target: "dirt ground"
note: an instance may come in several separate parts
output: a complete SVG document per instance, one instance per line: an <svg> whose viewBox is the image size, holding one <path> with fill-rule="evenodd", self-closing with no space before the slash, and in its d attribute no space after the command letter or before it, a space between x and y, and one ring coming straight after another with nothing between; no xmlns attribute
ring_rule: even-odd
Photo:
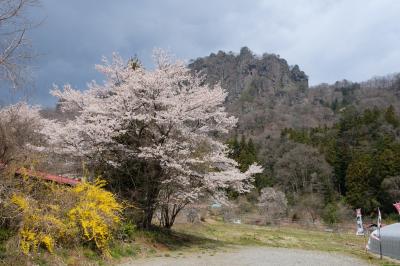
<svg viewBox="0 0 400 266"><path fill-rule="evenodd" d="M187 265L200 266L227 265L231 266L246 265L285 265L332 266L336 265L345 266L355 266L368 265L368 263L359 259L341 254L315 251L309 251L293 249L275 248L251 247L229 251L204 254L203 253L183 254L167 257L162 257L143 259L133 260L125 262L120 266L131 266L135 265L150 266L162 265L163 266L180 266Z"/></svg>

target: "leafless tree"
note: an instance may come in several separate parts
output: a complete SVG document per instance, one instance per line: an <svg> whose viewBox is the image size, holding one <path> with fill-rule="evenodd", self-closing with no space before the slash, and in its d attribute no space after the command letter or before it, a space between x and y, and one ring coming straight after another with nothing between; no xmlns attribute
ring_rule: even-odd
<svg viewBox="0 0 400 266"><path fill-rule="evenodd" d="M295 204L292 211L294 212L294 214L304 222L305 221L312 222L312 224L316 224L315 223L321 215L321 214L323 210L323 199L320 194L314 193L308 193L296 198L295 200Z"/></svg>
<svg viewBox="0 0 400 266"><path fill-rule="evenodd" d="M38 0L0 0L0 87L10 87L14 89L20 88L28 82L30 77L31 77L28 65L33 56L29 41L26 35L27 31L35 26L32 17L28 12L31 8L38 5Z"/></svg>
<svg viewBox="0 0 400 266"><path fill-rule="evenodd" d="M275 168L277 179L277 185L286 192L300 195L304 193L314 193L323 194L326 188L331 185L331 179L330 179L332 170L330 165L326 162L324 158L317 149L301 144L297 144L294 148L282 156L278 161Z"/></svg>

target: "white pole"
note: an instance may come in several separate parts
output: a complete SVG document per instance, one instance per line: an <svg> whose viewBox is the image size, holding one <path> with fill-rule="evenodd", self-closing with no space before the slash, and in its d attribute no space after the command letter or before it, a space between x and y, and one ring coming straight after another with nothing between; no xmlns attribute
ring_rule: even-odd
<svg viewBox="0 0 400 266"><path fill-rule="evenodd" d="M378 226L378 230L379 240L380 256L380 259L382 259L382 245L381 240L382 242L380 231L380 226Z"/></svg>
<svg viewBox="0 0 400 266"><path fill-rule="evenodd" d="M382 259L382 240L380 231L381 225L381 213L379 207L378 210L378 220L377 224L378 228L379 241L380 255L380 259Z"/></svg>

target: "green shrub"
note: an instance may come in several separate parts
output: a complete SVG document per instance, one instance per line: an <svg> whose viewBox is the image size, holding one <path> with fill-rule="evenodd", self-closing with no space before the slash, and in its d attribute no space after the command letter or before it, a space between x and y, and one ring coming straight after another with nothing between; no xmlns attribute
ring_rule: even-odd
<svg viewBox="0 0 400 266"><path fill-rule="evenodd" d="M339 218L338 209L337 205L333 203L328 203L330 204L327 204L323 211L322 216L322 218L325 223L329 225L333 225L338 223L339 222Z"/></svg>
<svg viewBox="0 0 400 266"><path fill-rule="evenodd" d="M119 238L126 240L129 239L129 240L133 240L136 230L137 229L135 224L130 221L126 222L128 223L123 223L120 228L119 233Z"/></svg>

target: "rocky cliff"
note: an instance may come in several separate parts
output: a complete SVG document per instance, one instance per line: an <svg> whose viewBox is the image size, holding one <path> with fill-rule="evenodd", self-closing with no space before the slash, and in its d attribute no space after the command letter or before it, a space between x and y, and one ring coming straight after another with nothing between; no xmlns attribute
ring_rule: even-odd
<svg viewBox="0 0 400 266"><path fill-rule="evenodd" d="M248 48L243 47L239 54L227 53L220 51L216 54L212 53L208 56L192 61L189 66L192 70L200 72L206 76L206 82L213 85L219 82L228 93L226 104L229 111L239 118L237 133L250 135L258 139L278 136L283 128L289 127L315 126L333 121L333 113L331 109L322 105L317 101L310 101L307 96L309 90L308 77L297 65L291 66L285 60L274 54L265 54L258 56L252 53Z"/></svg>

